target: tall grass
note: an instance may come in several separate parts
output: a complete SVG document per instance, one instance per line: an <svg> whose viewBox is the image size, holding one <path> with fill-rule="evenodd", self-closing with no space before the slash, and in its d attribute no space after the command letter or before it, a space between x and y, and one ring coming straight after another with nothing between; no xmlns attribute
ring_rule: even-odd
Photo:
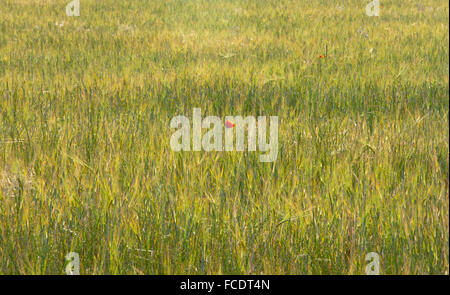
<svg viewBox="0 0 450 295"><path fill-rule="evenodd" d="M449 268L449 7L446 1L382 1L381 17L365 16L365 1L224 1L189 0L147 1L81 0L81 17L66 17L65 6L70 1L0 0L0 274L64 274L64 256L73 250L81 256L81 274L364 274L366 253L377 252L381 257L381 274L448 274ZM170 148L170 118L181 114L191 117L193 107L201 107L204 116L249 115L279 116L279 153L275 163L260 163L258 152L173 152Z"/></svg>

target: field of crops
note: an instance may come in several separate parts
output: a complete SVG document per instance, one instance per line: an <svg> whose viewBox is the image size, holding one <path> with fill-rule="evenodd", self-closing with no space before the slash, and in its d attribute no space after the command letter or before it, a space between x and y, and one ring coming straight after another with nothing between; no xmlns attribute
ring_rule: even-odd
<svg viewBox="0 0 450 295"><path fill-rule="evenodd" d="M449 3L441 0L405 1L381 0L380 16L366 16L366 0L252 0L177 0L155 1L121 0L80 0L80 16L66 16L66 6L71 0L0 0L0 274L64 274L69 251L79 253L81 274L365 274L368 252L379 253L381 274L449 274ZM192 118L193 108L200 108L203 116L279 116L277 160L270 162L259 162L260 151L173 151L169 143L174 130L169 126L173 117L180 115Z"/></svg>

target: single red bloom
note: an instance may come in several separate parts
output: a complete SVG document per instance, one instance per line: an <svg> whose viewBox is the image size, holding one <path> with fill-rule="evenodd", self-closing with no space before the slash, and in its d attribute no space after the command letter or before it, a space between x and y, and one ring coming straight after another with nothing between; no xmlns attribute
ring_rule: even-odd
<svg viewBox="0 0 450 295"><path fill-rule="evenodd" d="M236 126L235 123L230 122L232 121L226 120L225 124L226 128L232 128Z"/></svg>

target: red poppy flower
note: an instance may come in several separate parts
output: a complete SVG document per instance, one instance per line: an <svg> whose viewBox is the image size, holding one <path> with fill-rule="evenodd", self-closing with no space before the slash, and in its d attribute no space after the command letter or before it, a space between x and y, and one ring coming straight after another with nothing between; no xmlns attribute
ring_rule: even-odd
<svg viewBox="0 0 450 295"><path fill-rule="evenodd" d="M228 120L225 122L225 126L228 128L232 128L236 126L235 124Z"/></svg>

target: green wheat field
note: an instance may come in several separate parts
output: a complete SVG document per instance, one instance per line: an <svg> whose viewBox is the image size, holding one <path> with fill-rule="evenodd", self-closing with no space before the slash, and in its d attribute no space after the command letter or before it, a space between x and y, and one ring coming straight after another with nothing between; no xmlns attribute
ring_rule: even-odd
<svg viewBox="0 0 450 295"><path fill-rule="evenodd" d="M120 0L80 0L80 16L66 16L66 6L71 0L0 0L0 274L65 274L67 253L79 253L81 274L365 274L367 252L379 253L381 274L449 274L449 3L442 0L404 1L382 0L380 16L366 16L366 0L257 0L178 0L156 1ZM272 163L259 162L260 152L173 152L169 143L173 131L169 121L178 114L191 118L193 108L201 108L203 115L279 116L278 158Z"/></svg>

